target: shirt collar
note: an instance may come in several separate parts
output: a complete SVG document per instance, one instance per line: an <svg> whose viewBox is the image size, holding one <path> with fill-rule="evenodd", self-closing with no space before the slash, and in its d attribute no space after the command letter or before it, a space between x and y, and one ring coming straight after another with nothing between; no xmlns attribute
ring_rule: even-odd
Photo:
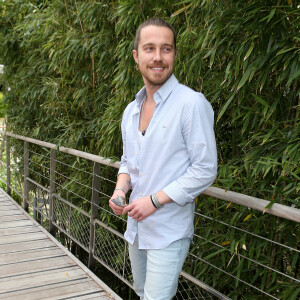
<svg viewBox="0 0 300 300"><path fill-rule="evenodd" d="M171 76L164 84L154 95L154 99L157 104L161 102L166 100L173 90L178 83L178 81L173 73ZM136 100L139 108L140 108L146 96L146 90L145 85L136 95Z"/></svg>
<svg viewBox="0 0 300 300"><path fill-rule="evenodd" d="M154 95L154 99L158 104L161 100L164 101L169 97L169 96L175 87L178 83L178 81L173 73L172 75L165 83ZM160 95L158 96L160 97L156 97L156 94Z"/></svg>

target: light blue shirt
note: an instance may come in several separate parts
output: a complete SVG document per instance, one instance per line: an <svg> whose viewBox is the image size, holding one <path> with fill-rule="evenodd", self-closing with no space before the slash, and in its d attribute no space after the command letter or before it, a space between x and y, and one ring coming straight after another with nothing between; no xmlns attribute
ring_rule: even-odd
<svg viewBox="0 0 300 300"><path fill-rule="evenodd" d="M138 222L132 217L128 217L127 228L125 235L126 240L132 244L138 231L139 249L163 249L175 241L184 238L192 238L194 230L193 222L195 205L194 198L211 185L216 177L217 169L217 155L215 137L213 128L214 120L214 115L212 107L202 94L194 91L178 82L173 74L168 80L153 96L156 104L152 118L139 147L138 138L138 128L141 105L146 95L146 90L144 86L136 96L135 101L131 102L125 110L122 121L123 153L119 173L126 173L130 175L132 184L132 191L129 202L144 196L148 196L162 190L173 200L142 221Z"/></svg>

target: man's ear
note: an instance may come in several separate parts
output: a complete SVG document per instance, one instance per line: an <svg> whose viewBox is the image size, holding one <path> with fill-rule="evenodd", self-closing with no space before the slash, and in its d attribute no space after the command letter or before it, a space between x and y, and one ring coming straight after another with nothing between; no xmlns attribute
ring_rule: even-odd
<svg viewBox="0 0 300 300"><path fill-rule="evenodd" d="M136 50L133 50L132 54L133 52L133 57L136 63L138 64L138 52Z"/></svg>

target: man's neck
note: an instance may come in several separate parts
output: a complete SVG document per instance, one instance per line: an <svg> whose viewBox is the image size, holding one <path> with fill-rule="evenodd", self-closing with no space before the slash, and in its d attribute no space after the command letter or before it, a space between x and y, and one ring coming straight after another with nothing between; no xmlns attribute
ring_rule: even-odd
<svg viewBox="0 0 300 300"><path fill-rule="evenodd" d="M150 102L154 102L154 94L158 91L161 86L155 85L155 86L153 85L145 84L146 90L146 101Z"/></svg>

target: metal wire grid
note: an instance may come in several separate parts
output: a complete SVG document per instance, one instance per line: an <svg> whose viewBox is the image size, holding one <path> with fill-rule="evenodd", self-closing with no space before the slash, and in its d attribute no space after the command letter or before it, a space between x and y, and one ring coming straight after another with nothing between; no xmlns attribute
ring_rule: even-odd
<svg viewBox="0 0 300 300"><path fill-rule="evenodd" d="M212 299L212 300L219 299L218 297L214 296L210 293L199 286L195 284L181 275L179 278L177 294L176 293L175 299L180 300L184 299L187 300L201 300L201 299L205 300Z"/></svg>
<svg viewBox="0 0 300 300"><path fill-rule="evenodd" d="M83 207L86 211L90 211L91 203L90 199L92 194L92 186L91 188L93 174L84 170L62 161L55 159L56 165L61 164L61 166L55 170L55 179L56 193L60 195L64 199L70 202L75 204L79 202L84 204Z"/></svg>
<svg viewBox="0 0 300 300"><path fill-rule="evenodd" d="M127 243L122 235L96 219L95 224L95 239L93 255L99 262L111 271L118 277L127 284L132 287L133 281ZM209 292L199 285L198 285L191 281L182 274L179 278L178 290L175 299L188 299L192 300L205 299L220 299ZM220 298L223 299L229 299L225 296Z"/></svg>
<svg viewBox="0 0 300 300"><path fill-rule="evenodd" d="M119 248L120 241L120 237L110 232L106 229L98 224L96 224L95 250L94 253L96 259L105 264L110 268L115 270L116 273L123 277L127 284L131 285L132 280L129 259L126 244L122 238L123 246ZM57 197L54 202L54 224L88 252L90 220L89 216L67 201L63 201ZM178 291L176 299L215 299L211 294L184 277L180 277ZM49 207L49 195L38 196L47 192L31 182L30 190L30 194L37 195L37 198L41 197L43 200L41 209L38 202L36 205L31 199L30 205L41 212L43 215L48 216L47 210ZM2 161L0 161L1 180L6 179L6 164ZM242 231L253 236L264 238L234 226L225 223L225 225ZM93 174L64 163L56 161L70 167L90 174ZM99 208L108 213L103 207L96 205ZM11 167L12 173L15 173L15 168ZM210 217L199 214L201 217L208 218ZM202 261L211 266L210 262ZM224 271L225 275L233 276ZM293 250L300 252L296 249L290 248ZM103 179L107 179L101 176L98 176ZM32 151L30 151L35 154L39 154ZM115 181L107 180L113 183ZM109 258L110 253L115 253L110 256ZM120 263L123 258L123 264ZM81 228L84 232L81 233ZM220 271L219 267L215 266ZM84 200L90 202L82 197ZM213 242L207 240L209 243ZM275 297L268 295L275 299ZM103 193L101 194L109 196ZM220 221L218 223L224 223ZM197 260L199 257L195 257ZM274 241L268 240L275 243ZM278 245L285 246L280 244Z"/></svg>
<svg viewBox="0 0 300 300"><path fill-rule="evenodd" d="M69 167L77 171L85 173L85 174L93 176L93 173L91 172L89 172L83 169L75 167L76 166L71 165L56 159L56 163L62 164L63 165L67 167ZM117 183L116 182L116 181L109 179L100 175L97 175L95 176L104 180L113 184Z"/></svg>
<svg viewBox="0 0 300 300"><path fill-rule="evenodd" d="M104 225L97 221L95 223L95 238L94 249L93 253L95 258L102 264L104 265L117 276L127 284L132 287L132 274L130 262L128 252L128 247L126 242L123 236L111 229L110 230Z"/></svg>
<svg viewBox="0 0 300 300"><path fill-rule="evenodd" d="M28 191L29 189L28 196L28 203L31 207L33 209L34 215L35 217L37 212L39 213L47 219L49 219L50 201L49 196L49 192L46 188L42 187L34 182L33 180L28 180Z"/></svg>
<svg viewBox="0 0 300 300"><path fill-rule="evenodd" d="M54 194L53 205L54 210L53 219L53 223L70 238L84 249L89 252L90 228L90 216L85 212L81 210L77 207L71 203L63 199L58 195Z"/></svg>
<svg viewBox="0 0 300 300"><path fill-rule="evenodd" d="M274 275L276 272L278 276L277 280L282 280L282 283L295 282L300 283L300 280L273 268L267 265L269 257L265 256L263 262L260 262L252 258L248 257L249 253L244 250L244 255L235 250L232 254L230 249L202 236L195 234L195 237L203 240L205 244L205 251L223 251L223 254L229 255L229 259L225 260L227 265L215 265L213 260L209 259L203 259L203 255L199 255L199 253L189 253L188 259L196 260L202 264L210 267L211 270L217 271L223 274L225 278L230 278L236 282L246 285L248 290L252 289L254 291L260 293L263 297L275 299L279 299L276 296L266 292L255 284L255 275L251 282L246 282L240 277L233 274L232 270L236 269L241 262L245 260L243 271L243 273L248 272L259 274L259 268L267 269ZM279 246L290 255L293 252L300 253L300 250L293 248L258 235L238 227L212 218L196 212L195 215L201 216L203 218L218 223L226 228L233 229L243 234L254 238L263 240L266 242L271 243L278 247ZM236 261L235 266L231 270L227 267L233 263L234 258ZM248 248L250 248L250 242L247 242ZM258 251L261 249L256 249L254 250ZM279 290L274 293L279 293Z"/></svg>
<svg viewBox="0 0 300 300"><path fill-rule="evenodd" d="M24 177L23 166L21 167L18 165L10 165L11 182L10 186L12 190L16 192L20 197L23 197L23 189Z"/></svg>
<svg viewBox="0 0 300 300"><path fill-rule="evenodd" d="M0 161L0 179L3 183L7 184L7 171L6 162L5 162L1 160Z"/></svg>

